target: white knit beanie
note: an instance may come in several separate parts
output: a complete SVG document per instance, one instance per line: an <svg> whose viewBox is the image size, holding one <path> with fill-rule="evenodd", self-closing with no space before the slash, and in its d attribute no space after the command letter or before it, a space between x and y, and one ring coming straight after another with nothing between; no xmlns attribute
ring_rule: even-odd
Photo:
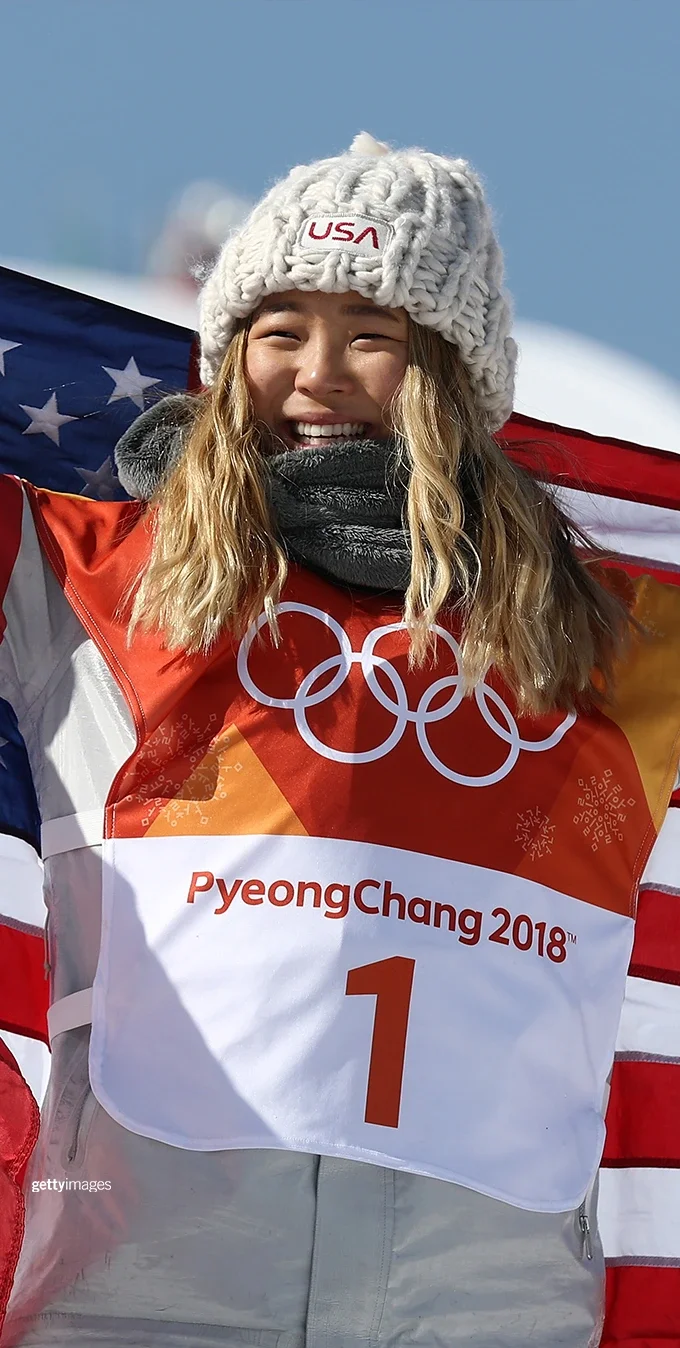
<svg viewBox="0 0 680 1348"><path fill-rule="evenodd" d="M209 386L215 379L238 320L254 312L266 295L291 289L340 293L352 290L384 307L403 307L415 321L436 330L457 347L468 369L478 404L492 430L501 426L511 413L517 347L509 335L512 315L509 299L502 289L503 260L478 176L464 160L452 160L418 149L393 150L361 132L346 154L295 168L261 200L239 231L226 242L200 296L201 379Z"/></svg>

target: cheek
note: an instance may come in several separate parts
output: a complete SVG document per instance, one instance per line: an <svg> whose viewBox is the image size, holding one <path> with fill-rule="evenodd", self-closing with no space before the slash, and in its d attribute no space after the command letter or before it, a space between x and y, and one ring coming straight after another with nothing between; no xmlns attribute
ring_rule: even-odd
<svg viewBox="0 0 680 1348"><path fill-rule="evenodd" d="M279 411L288 393L292 377L280 360L276 359L276 354L256 345L246 349L245 368L246 378L256 414L260 417L265 418Z"/></svg>
<svg viewBox="0 0 680 1348"><path fill-rule="evenodd" d="M372 363L364 372L364 386L368 394L377 405L382 408L397 390L405 372L407 363L406 356L400 352L393 355L386 353Z"/></svg>

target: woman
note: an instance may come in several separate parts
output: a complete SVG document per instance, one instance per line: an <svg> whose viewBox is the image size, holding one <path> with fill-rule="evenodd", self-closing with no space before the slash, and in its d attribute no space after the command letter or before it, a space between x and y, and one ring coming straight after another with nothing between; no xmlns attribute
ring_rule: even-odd
<svg viewBox="0 0 680 1348"><path fill-rule="evenodd" d="M646 671L665 643L662 588L605 572L541 487L510 465L491 438L510 413L515 354L498 250L479 183L467 165L418 151L391 151L362 135L346 155L292 171L226 246L202 293L202 396L167 400L141 418L117 451L121 480L149 506L92 503L4 483L3 508L17 539L6 585L1 693L13 703L33 761L43 820L52 982L53 1072L28 1180L28 1224L3 1343L32 1344L325 1347L596 1344L601 1326L603 1267L594 1214L604 1098L630 948L635 890L676 776L680 696L670 685L646 696ZM613 774L627 826L598 860L573 821L577 783L590 772ZM519 820L541 829L542 847L525 850ZM44 1177L64 1185L32 1193Z"/></svg>

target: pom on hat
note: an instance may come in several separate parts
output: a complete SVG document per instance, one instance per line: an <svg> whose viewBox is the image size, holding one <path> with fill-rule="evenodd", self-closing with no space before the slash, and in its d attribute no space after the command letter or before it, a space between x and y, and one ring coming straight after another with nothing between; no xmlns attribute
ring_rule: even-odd
<svg viewBox="0 0 680 1348"><path fill-rule="evenodd" d="M353 154L359 154L377 158L390 152L390 147L384 143L378 141L368 132L363 131L356 136L351 144L349 152Z"/></svg>

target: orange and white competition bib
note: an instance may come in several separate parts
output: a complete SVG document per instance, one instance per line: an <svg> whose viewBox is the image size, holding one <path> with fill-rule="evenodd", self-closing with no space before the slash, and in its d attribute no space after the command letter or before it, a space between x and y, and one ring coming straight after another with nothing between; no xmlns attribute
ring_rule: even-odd
<svg viewBox="0 0 680 1348"><path fill-rule="evenodd" d="M433 668L409 672L404 626L374 600L361 604L300 572L280 610L282 646L274 650L261 620L207 672L204 699L195 684L131 761L105 846L104 925L95 989L90 1059L93 1090L104 1107L127 1128L183 1148L267 1147L339 1155L454 1181L535 1210L567 1210L580 1202L598 1166L604 1135L602 1111L632 941L636 883L656 834L651 809L672 786L675 753L667 703L639 697L644 651L621 678L621 707L583 719L563 714L519 722L506 689L490 678L468 700L462 697L455 636L439 628L440 662Z"/></svg>
<svg viewBox="0 0 680 1348"><path fill-rule="evenodd" d="M464 699L454 628L437 627L437 663L410 671L407 639L397 604L335 586L293 567L279 609L281 644L276 648L261 617L239 643L225 637L209 656L171 656L156 636L138 634L131 649L115 612L118 597L142 564L149 541L144 522L124 530L98 503L95 532L79 501L40 492L34 505L44 545L71 603L119 682L137 726L139 744L112 787L106 811L102 940L94 988L90 1067L93 1090L104 1108L130 1130L186 1149L279 1148L352 1158L449 1180L529 1209L563 1211L579 1204L597 1170L603 1141L602 1105L623 998L639 881L664 816L677 771L680 718L680 591L644 577L634 582L636 617L646 626L619 670L614 703L587 716L519 717L513 699L494 671Z"/></svg>

